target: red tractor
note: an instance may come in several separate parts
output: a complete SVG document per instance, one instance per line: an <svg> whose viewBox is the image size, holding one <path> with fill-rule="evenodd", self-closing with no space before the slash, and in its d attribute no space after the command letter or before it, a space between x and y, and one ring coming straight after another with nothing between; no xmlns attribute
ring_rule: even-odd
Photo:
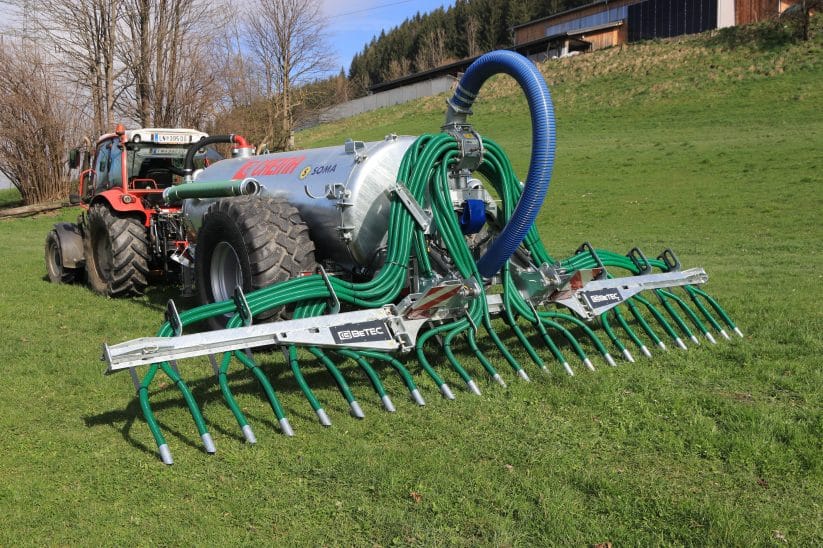
<svg viewBox="0 0 823 548"><path fill-rule="evenodd" d="M79 177L79 194L71 197L73 203L79 203L84 210L77 223L58 223L48 234L45 245L45 260L49 280L56 283L75 281L84 277L91 288L99 294L115 297L141 294L152 279L175 278L188 275L190 260L189 246L190 236L181 221L180 202L168 203L163 194L165 189L190 178L193 170L204 167L222 158L218 153L205 145L217 142L232 142L245 153L251 154L251 149L241 136L210 137L205 133L190 129L148 128L127 131L119 124L115 132L101 136L94 147L89 168L82 171ZM73 150L69 167L78 168L81 154Z"/></svg>

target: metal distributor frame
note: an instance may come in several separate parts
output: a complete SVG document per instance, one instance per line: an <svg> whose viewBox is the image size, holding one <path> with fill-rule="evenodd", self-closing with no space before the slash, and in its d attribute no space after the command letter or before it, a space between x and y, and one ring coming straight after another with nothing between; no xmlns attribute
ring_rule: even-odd
<svg viewBox="0 0 823 548"><path fill-rule="evenodd" d="M155 363L274 345L294 345L396 352L409 352L414 348L420 329L426 322L457 318L465 315L470 300L477 295L476 284L470 280L444 280L422 292L407 296L400 304L302 319L291 320L170 337L145 337L113 345L103 344L103 359L108 365L105 374ZM532 272L550 282L542 285L529 278L522 291L533 306L555 303L566 306L585 320L592 320L642 291L705 283L709 279L703 268L694 268L687 271L640 275L631 277L593 280L576 289L571 289L574 278L580 276L581 270L569 275L550 268ZM485 299L492 312L498 313L503 309L500 295L485 295ZM168 316L173 319L177 313L174 303L170 300ZM238 287L236 295L243 296L242 290Z"/></svg>

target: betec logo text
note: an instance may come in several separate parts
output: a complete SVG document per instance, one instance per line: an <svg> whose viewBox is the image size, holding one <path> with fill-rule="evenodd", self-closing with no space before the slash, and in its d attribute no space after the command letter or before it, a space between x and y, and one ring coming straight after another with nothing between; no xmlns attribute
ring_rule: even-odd
<svg viewBox="0 0 823 548"><path fill-rule="evenodd" d="M341 326L329 328L336 343L341 344L350 344L366 342L391 340L391 336L384 322L377 320L353 324L348 324Z"/></svg>
<svg viewBox="0 0 823 548"><path fill-rule="evenodd" d="M623 298L617 290L613 289L602 289L604 290L590 291L584 293L588 301L592 308L600 308L622 302Z"/></svg>

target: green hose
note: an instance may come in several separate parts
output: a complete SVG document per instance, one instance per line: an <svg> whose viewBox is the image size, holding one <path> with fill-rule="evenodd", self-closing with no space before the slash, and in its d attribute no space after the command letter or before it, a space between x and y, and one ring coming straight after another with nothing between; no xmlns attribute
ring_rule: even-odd
<svg viewBox="0 0 823 548"><path fill-rule="evenodd" d="M423 208L431 211L433 232L426 235L400 200L393 200L389 210L385 264L371 280L357 283L336 277L327 280L317 274L295 278L250 293L245 296L252 316L290 305L296 319L326 314L331 289L345 308L374 308L397 303L408 286L411 260L415 259L418 277L433 280L436 275L428 253L432 245L449 256L455 275L477 281L480 292L467 306L466 317L424 327L413 347L420 365L447 398L454 398L450 389L428 360L424 350L431 337L439 338L447 361L473 392L480 392L452 348L455 339L465 335L469 348L486 372L501 384L505 384L492 363L477 343L477 328L481 325L502 357L521 378L529 377L498 335L491 320L484 283L455 214L450 187L452 175L462 152L453 136L442 134L419 136L402 158L396 179ZM532 324L556 360L570 375L574 373L547 330L559 332L588 369L595 369L577 338L563 323L583 334L611 364L610 352L589 325L573 315L549 310L536 310L515 287L508 261L501 270L503 318L534 364L545 371L546 365L517 322L520 317ZM484 139L484 154L477 170L501 198L498 216L491 222L499 228L509 223L523 190L506 154L492 140ZM559 262L550 256L535 226L530 227L521 247L534 265L557 265L570 271L603 266L638 275L640 267L629 257L605 250L595 250L598 260L589 253L579 253ZM151 364L138 390L141 409L165 462L171 462L170 453L149 403L149 387L160 369L180 389L200 434L210 440L203 417L184 381L168 363ZM270 381L252 359L241 352L224 353L217 378L224 398L248 440L251 430L229 387L227 373L233 356L255 376L285 431L288 423ZM398 360L382 352L350 349L334 349L340 356L355 360L389 410L388 396L370 360L386 362L399 373L416 403L424 404L410 373ZM227 329L244 325L235 301L229 300L196 307L179 315L184 328L212 317L231 315ZM661 347L663 343L638 310L637 304L643 305L671 338L679 340L675 331L653 304L639 295L623 302L644 334ZM726 335L709 311L710 307L731 329L740 332L715 300L698 288L686 286L684 290L711 327ZM663 308L688 337L692 331L668 301L673 301L702 334L709 330L679 296L672 291L657 291ZM323 425L330 426L329 419L302 374L295 345L287 347L287 361L298 386ZM359 406L339 369L322 349L309 346L307 350L325 366L357 417ZM632 342L648 355L648 350L617 307L611 312ZM608 339L625 357L631 355L610 324L607 314L600 315ZM658 258L648 261L649 266L666 272L670 264ZM161 338L175 335L168 321L157 331Z"/></svg>

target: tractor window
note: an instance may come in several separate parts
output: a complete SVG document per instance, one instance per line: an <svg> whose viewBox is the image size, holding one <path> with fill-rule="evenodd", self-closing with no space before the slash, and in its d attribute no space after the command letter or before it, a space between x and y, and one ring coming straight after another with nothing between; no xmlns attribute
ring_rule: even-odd
<svg viewBox="0 0 823 548"><path fill-rule="evenodd" d="M181 171L187 147L179 146L159 146L155 144L147 143L141 144L129 143L128 148L129 154L127 167L129 180L134 187L145 188L165 188L174 184L175 180L174 170Z"/></svg>
<svg viewBox="0 0 823 548"><path fill-rule="evenodd" d="M128 178L132 186L142 188L164 188L177 183L181 178L179 174L184 166L184 159L189 145L162 145L147 143L139 143L129 142L126 146L128 156L127 163ZM214 162L223 158L210 147L195 154L195 168L201 168L209 161Z"/></svg>
<svg viewBox="0 0 823 548"><path fill-rule="evenodd" d="M114 143L110 151L110 159L108 165L109 188L117 187L122 185L122 151L120 146L116 143Z"/></svg>
<svg viewBox="0 0 823 548"><path fill-rule="evenodd" d="M111 152L112 142L108 141L99 146L95 166L95 177L94 186L95 192L103 192L108 186L108 179L109 167L111 159Z"/></svg>

